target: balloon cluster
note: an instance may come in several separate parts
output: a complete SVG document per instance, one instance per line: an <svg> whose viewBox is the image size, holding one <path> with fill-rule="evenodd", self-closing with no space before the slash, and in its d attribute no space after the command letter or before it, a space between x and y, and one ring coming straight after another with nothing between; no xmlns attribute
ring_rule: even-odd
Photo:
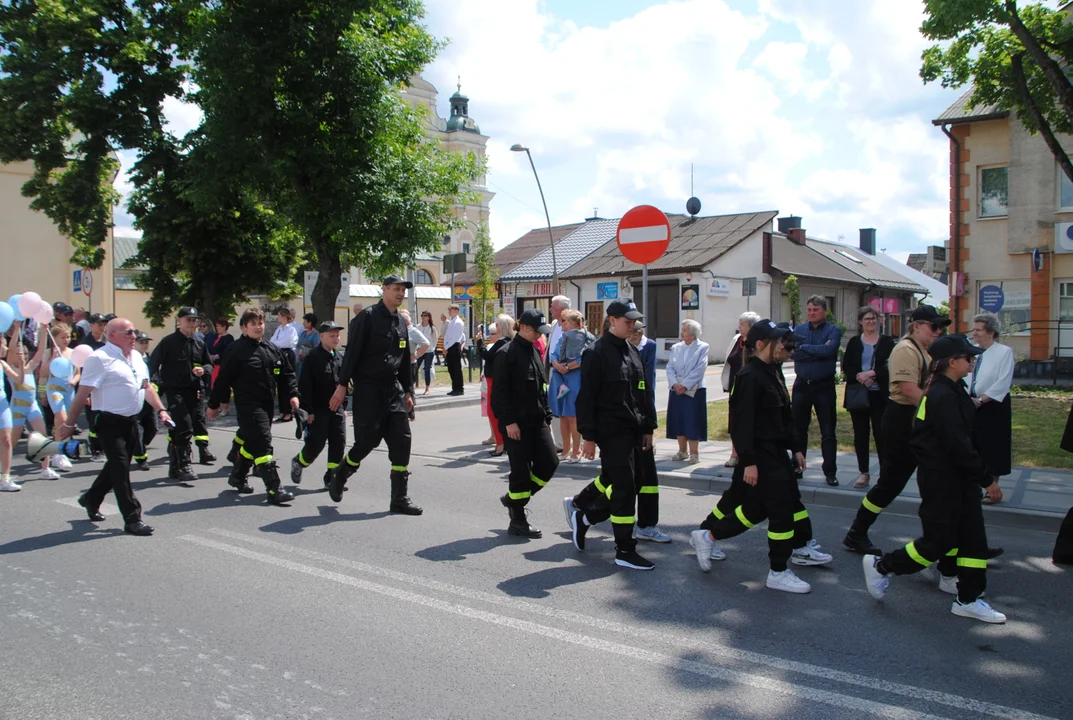
<svg viewBox="0 0 1073 720"><path fill-rule="evenodd" d="M6 303L0 302L0 333L6 332L14 321L23 321L30 317L41 323L48 324L53 318L53 310L51 305L38 294L32 291L24 293L12 295Z"/></svg>

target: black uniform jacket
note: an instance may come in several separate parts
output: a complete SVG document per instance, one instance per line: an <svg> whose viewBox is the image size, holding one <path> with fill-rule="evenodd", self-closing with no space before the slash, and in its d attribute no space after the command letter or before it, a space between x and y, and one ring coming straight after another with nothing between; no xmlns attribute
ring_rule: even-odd
<svg viewBox="0 0 1073 720"><path fill-rule="evenodd" d="M201 389L203 380L193 375L194 366L203 366L206 375L211 375L213 366L204 342L195 336L188 337L177 331L164 337L152 351L149 361L149 376L156 378L161 388L165 390L179 390L191 388Z"/></svg>
<svg viewBox="0 0 1073 720"><path fill-rule="evenodd" d="M357 385L376 385L393 387L396 381L401 385L403 392L412 392L411 355L408 340L408 331L401 316L388 310L382 300L375 305L362 309L351 322L348 331L348 344L343 358L339 384L346 385L352 381Z"/></svg>
<svg viewBox="0 0 1073 720"><path fill-rule="evenodd" d="M975 406L967 393L959 384L942 374L936 374L932 379L930 387L925 394L917 411L910 440L910 447L918 462L918 480L922 499L928 490L941 490L941 485L956 486L967 483L988 487L993 481L979 452L974 425Z"/></svg>
<svg viewBox="0 0 1073 720"><path fill-rule="evenodd" d="M235 341L222 365L211 394L209 408L216 409L234 394L234 401L240 408L247 407L260 408L271 414L273 410L273 402L277 395L281 411L288 411L290 398L298 396L298 388L292 364L284 358L283 351L267 343L255 341L246 335Z"/></svg>
<svg viewBox="0 0 1073 720"><path fill-rule="evenodd" d="M581 361L581 388L575 402L578 429L585 441L599 441L621 435L630 436L653 433L657 426L654 396L647 392L644 366L638 351L632 343L607 332L583 353Z"/></svg>
<svg viewBox="0 0 1073 720"><path fill-rule="evenodd" d="M514 339L503 344L492 361L493 370L492 408L502 428L516 423L520 428L537 428L550 424L552 416L547 400L547 383L542 360L534 345L517 334Z"/></svg>
<svg viewBox="0 0 1073 720"><path fill-rule="evenodd" d="M318 345L310 351L303 364L301 375L298 381L298 387L301 398L301 408L306 411L315 415L330 414L329 401L340 382L342 363L342 356L337 352L327 350ZM342 415L345 408L341 407L336 412Z"/></svg>
<svg viewBox="0 0 1073 720"><path fill-rule="evenodd" d="M500 338L493 345L481 347L480 353L483 365L483 372L486 377L492 378L494 384L495 378L494 369L497 353L510 341L506 338Z"/></svg>
<svg viewBox="0 0 1073 720"><path fill-rule="evenodd" d="M786 465L786 452L796 453L802 450L793 428L791 403L779 365L766 363L754 358L741 369L736 377L730 400L730 433L741 466L763 465L767 462L774 462L777 469L784 469Z"/></svg>

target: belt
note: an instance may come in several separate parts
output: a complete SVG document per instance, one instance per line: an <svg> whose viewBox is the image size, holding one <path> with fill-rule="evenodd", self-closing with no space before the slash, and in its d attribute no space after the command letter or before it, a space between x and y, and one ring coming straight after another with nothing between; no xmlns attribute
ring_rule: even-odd
<svg viewBox="0 0 1073 720"><path fill-rule="evenodd" d="M809 379L801 379L801 382L805 383L806 385L810 385L830 382L834 382L834 376L829 377L807 380Z"/></svg>
<svg viewBox="0 0 1073 720"><path fill-rule="evenodd" d="M137 414L129 416L125 415L118 414L106 411L99 411L99 417L107 417L122 420L132 421L132 422L137 420Z"/></svg>

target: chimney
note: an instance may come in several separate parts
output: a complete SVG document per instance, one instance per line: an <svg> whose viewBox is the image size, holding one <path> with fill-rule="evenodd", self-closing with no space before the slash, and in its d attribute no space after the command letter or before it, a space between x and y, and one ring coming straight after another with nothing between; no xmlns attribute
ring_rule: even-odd
<svg viewBox="0 0 1073 720"><path fill-rule="evenodd" d="M781 217L777 219L778 227L778 231L783 234L788 234L788 231L792 229L801 227L801 217L792 215L785 217Z"/></svg>
<svg viewBox="0 0 1073 720"><path fill-rule="evenodd" d="M797 227L793 227L788 230L786 234L790 241L802 246L806 244L806 232L803 228Z"/></svg>
<svg viewBox="0 0 1073 720"><path fill-rule="evenodd" d="M876 230L873 228L863 228L859 230L860 238L859 246L861 251L873 257L876 253Z"/></svg>

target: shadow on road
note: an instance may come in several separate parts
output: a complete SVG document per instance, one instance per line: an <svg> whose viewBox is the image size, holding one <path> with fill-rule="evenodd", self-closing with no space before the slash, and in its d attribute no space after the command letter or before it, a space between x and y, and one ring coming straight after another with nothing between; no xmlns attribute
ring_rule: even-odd
<svg viewBox="0 0 1073 720"><path fill-rule="evenodd" d="M229 488L221 491L216 497L203 498L183 503L173 503L167 502L156 505L152 508L145 511L145 515L158 516L243 505L250 506L264 505L266 495L262 492L247 496L243 496Z"/></svg>
<svg viewBox="0 0 1073 720"><path fill-rule="evenodd" d="M34 537L24 538L0 545L0 555L15 554L45 549L80 542L123 535L122 529L116 528L100 528L86 518L78 520L67 520L71 527L68 530L50 533Z"/></svg>
<svg viewBox="0 0 1073 720"><path fill-rule="evenodd" d="M379 519L389 516L391 512L385 511L370 513L359 513L341 514L337 507L322 505L317 508L319 514L315 516L294 517L274 522L261 527L260 531L284 534L298 534L309 528L323 526L339 522L361 521Z"/></svg>
<svg viewBox="0 0 1073 720"><path fill-rule="evenodd" d="M490 551L505 544L516 544L511 541L524 542L524 539L509 536L505 530L496 529L488 531L494 534L488 536L459 540L437 546L430 547L415 553L417 557L435 562L463 560L470 555L474 555Z"/></svg>

